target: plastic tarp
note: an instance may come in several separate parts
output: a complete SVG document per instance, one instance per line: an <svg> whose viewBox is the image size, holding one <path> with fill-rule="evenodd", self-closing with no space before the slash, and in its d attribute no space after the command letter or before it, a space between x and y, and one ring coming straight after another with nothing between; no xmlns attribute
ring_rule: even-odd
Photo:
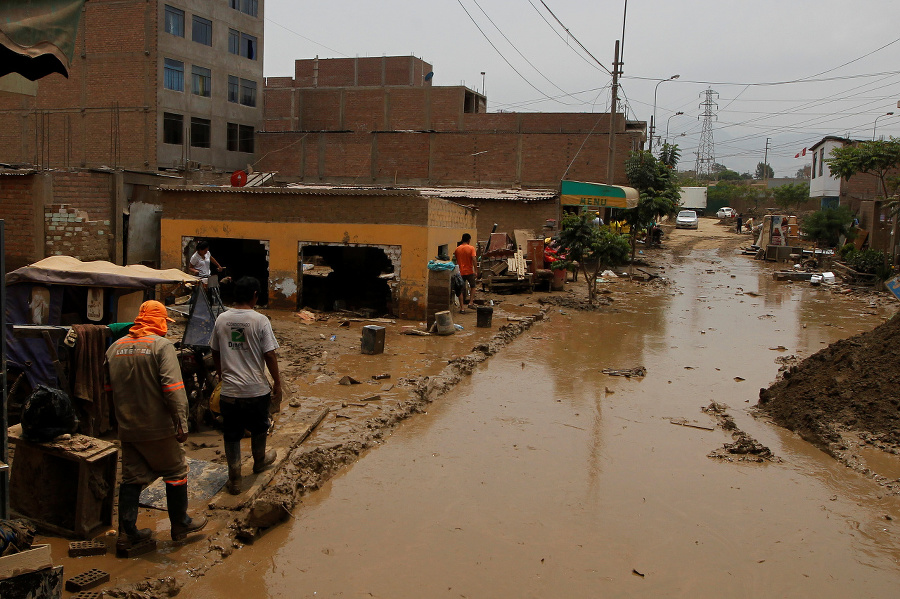
<svg viewBox="0 0 900 599"><path fill-rule="evenodd" d="M32 320L31 311L32 285L18 285L7 288L6 306L8 327L6 332L8 364L24 372L32 388L42 384L52 387L58 386L57 376L46 344L43 338L18 338L13 333L12 325L30 324ZM51 326L60 324L62 300L64 290L60 287L51 287L50 291L49 312L46 324Z"/></svg>
<svg viewBox="0 0 900 599"><path fill-rule="evenodd" d="M52 256L6 274L6 284L31 283L138 289L146 289L156 285L198 281L198 278L175 269L160 270L141 265L120 266L106 261L83 262L71 256Z"/></svg>
<svg viewBox="0 0 900 599"><path fill-rule="evenodd" d="M27 79L34 81L47 75L56 72L68 77L68 69L74 53L76 37L85 0L32 0L24 1L0 0L0 77L12 73L18 73Z"/></svg>

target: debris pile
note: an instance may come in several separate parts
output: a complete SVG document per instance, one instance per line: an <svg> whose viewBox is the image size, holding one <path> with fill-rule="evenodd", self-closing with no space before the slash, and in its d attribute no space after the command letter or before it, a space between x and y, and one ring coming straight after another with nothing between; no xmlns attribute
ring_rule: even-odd
<svg viewBox="0 0 900 599"><path fill-rule="evenodd" d="M873 330L835 343L783 371L780 379L768 388L760 390L758 408L780 425L796 432L809 441L830 452L843 449L841 430L865 432L882 443L900 447L900 318L895 317Z"/></svg>
<svg viewBox="0 0 900 599"><path fill-rule="evenodd" d="M773 454L769 448L763 445L744 431L738 428L732 416L727 413L727 406L713 401L709 406L701 410L706 413L715 417L719 426L724 430L732 432L733 442L724 444L722 448L715 449L707 457L729 461L753 462L762 463L767 461L778 462L782 461Z"/></svg>

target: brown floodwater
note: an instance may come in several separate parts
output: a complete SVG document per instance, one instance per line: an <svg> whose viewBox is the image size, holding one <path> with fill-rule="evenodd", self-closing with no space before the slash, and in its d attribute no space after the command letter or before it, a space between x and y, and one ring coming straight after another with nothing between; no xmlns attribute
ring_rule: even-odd
<svg viewBox="0 0 900 599"><path fill-rule="evenodd" d="M557 309L422 414L404 423L392 437L300 504L291 519L186 586L185 597L212 598L239 595L256 598L333 597L421 598L426 597L894 597L900 582L900 500L790 433L754 418L746 411L777 374L776 356L811 354L831 342L877 325L885 316L826 290L771 280L771 268L743 257L696 251L667 272L675 282L668 292L616 302L610 310L592 314ZM711 459L706 454L732 440L726 433L671 425L672 418L712 427L716 422L699 410L713 401L727 404L739 427L772 449L782 463L735 463ZM645 365L647 377L627 379L602 374L602 368L631 368Z"/></svg>

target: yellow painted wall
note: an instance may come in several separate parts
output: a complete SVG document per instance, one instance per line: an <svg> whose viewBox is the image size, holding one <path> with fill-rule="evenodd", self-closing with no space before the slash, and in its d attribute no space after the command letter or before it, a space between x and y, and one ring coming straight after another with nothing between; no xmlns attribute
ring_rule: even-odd
<svg viewBox="0 0 900 599"><path fill-rule="evenodd" d="M298 251L300 242L339 243L375 245L401 245L400 271L401 275L396 294L398 317L417 320L424 319L427 300L427 262L436 255L438 243L449 243L452 250L464 230L406 225L376 224L333 224L325 223L217 222L206 220L191 220L165 218L161 220L161 260L163 268L182 268L182 237L205 238L225 237L268 241L269 247L269 273L270 307L296 310L297 304Z"/></svg>

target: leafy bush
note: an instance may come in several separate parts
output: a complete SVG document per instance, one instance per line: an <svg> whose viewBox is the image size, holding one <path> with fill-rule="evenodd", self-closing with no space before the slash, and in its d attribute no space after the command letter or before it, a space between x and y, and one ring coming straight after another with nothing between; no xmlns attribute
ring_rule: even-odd
<svg viewBox="0 0 900 599"><path fill-rule="evenodd" d="M839 249L839 255L842 260L845 260L849 254L856 251L855 245L852 243L847 243Z"/></svg>
<svg viewBox="0 0 900 599"><path fill-rule="evenodd" d="M844 258L848 266L857 272L875 274L885 265L885 254L881 251L870 249L866 249L861 251L853 251L848 253Z"/></svg>

